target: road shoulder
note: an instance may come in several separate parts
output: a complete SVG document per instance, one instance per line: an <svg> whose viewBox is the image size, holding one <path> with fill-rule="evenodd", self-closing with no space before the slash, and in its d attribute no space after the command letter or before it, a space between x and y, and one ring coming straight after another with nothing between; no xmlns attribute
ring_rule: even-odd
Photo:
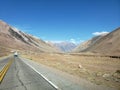
<svg viewBox="0 0 120 90"><path fill-rule="evenodd" d="M34 67L34 69L40 73L46 78L53 83L62 90L74 90L72 89L77 90L104 90L102 89L107 90L115 90L112 88L107 87L100 85L96 85L92 83L81 78L76 77L66 73L50 67L40 64L31 60L26 59L22 58L21 57L22 61L23 61L27 64L32 65L30 66Z"/></svg>

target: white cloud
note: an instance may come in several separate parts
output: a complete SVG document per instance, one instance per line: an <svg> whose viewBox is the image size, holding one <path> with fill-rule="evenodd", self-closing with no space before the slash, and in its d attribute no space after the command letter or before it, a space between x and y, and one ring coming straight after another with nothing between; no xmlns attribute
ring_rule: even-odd
<svg viewBox="0 0 120 90"><path fill-rule="evenodd" d="M76 40L75 39L71 39L69 40L50 40L50 43L51 42L54 43L58 43L67 42L71 42L76 44ZM49 42L47 39L46 42Z"/></svg>
<svg viewBox="0 0 120 90"><path fill-rule="evenodd" d="M103 32L97 32L91 33L96 36L100 35L104 35L110 33L106 31L101 31Z"/></svg>
<svg viewBox="0 0 120 90"><path fill-rule="evenodd" d="M84 43L84 40L76 39L71 38L69 42L71 42L77 45L78 44L82 43L83 41Z"/></svg>
<svg viewBox="0 0 120 90"><path fill-rule="evenodd" d="M56 43L60 43L65 41L60 40L56 41L58 40L55 41L53 40L49 42ZM48 42L50 41L45 41Z"/></svg>
<svg viewBox="0 0 120 90"><path fill-rule="evenodd" d="M76 44L77 41L75 39L71 38L70 41L71 42L75 44Z"/></svg>
<svg viewBox="0 0 120 90"><path fill-rule="evenodd" d="M49 42L56 43L69 42L73 43L77 45L83 42L84 42L84 40L80 40L79 38L79 40L71 38L70 40L50 40L46 41L48 40L44 41L48 43Z"/></svg>

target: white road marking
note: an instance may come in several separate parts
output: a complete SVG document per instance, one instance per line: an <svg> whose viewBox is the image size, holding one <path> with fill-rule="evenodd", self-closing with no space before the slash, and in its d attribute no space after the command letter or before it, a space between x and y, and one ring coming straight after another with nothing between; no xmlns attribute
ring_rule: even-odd
<svg viewBox="0 0 120 90"><path fill-rule="evenodd" d="M33 66L27 63L23 60L21 58L21 60L31 68L40 75L48 82L55 88L58 90L62 90L60 88L53 83L42 74L36 70Z"/></svg>

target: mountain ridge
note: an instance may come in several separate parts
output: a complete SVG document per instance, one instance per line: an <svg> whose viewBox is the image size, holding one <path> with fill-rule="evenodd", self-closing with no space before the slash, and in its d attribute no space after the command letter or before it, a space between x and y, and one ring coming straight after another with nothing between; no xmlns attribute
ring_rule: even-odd
<svg viewBox="0 0 120 90"><path fill-rule="evenodd" d="M33 36L29 34L27 34L11 26L4 22L5 21L0 20L0 47L4 47L11 48L12 51L12 49L15 50L13 49L18 50L23 50L37 52L60 52L52 46L43 41L43 40L36 38Z"/></svg>
<svg viewBox="0 0 120 90"><path fill-rule="evenodd" d="M71 42L67 41L56 42L52 42L48 41L47 43L51 44L53 46L62 52L66 52L64 53L68 52L72 52L70 51L73 50L77 45Z"/></svg>
<svg viewBox="0 0 120 90"><path fill-rule="evenodd" d="M80 50L79 48L73 52L86 52L99 53L105 55L113 55L120 56L120 27L116 29L104 36L99 39L94 43L90 46L81 51Z"/></svg>
<svg viewBox="0 0 120 90"><path fill-rule="evenodd" d="M73 48L72 52L79 52L77 53L84 51L92 45L98 40L105 35L99 35L97 36L96 36L92 38L91 39L84 42L83 42L74 49Z"/></svg>

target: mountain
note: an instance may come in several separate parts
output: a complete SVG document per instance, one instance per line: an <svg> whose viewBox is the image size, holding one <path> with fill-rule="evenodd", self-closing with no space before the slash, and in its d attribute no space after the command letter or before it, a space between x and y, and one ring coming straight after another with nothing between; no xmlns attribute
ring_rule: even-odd
<svg viewBox="0 0 120 90"><path fill-rule="evenodd" d="M20 31L13 27L12 27L6 23L0 20L0 53L3 53L3 51L7 53L8 51L10 52L12 50L20 50L25 51L40 52L58 52L58 50L57 50L52 46L48 44L42 40L35 37L29 34L23 33L25 32Z"/></svg>
<svg viewBox="0 0 120 90"><path fill-rule="evenodd" d="M92 46L94 44L101 38L106 35L104 34L105 35L100 35L96 36L91 39L84 42L83 42L74 49L73 48L72 52L78 52L76 53L84 51L88 48Z"/></svg>
<svg viewBox="0 0 120 90"><path fill-rule="evenodd" d="M62 42L46 42L48 43L55 47L62 52L69 52L74 49L77 45L71 42L66 42L68 41L64 42L66 41Z"/></svg>
<svg viewBox="0 0 120 90"><path fill-rule="evenodd" d="M110 33L102 37L96 41L94 42L96 43L94 43L85 49L81 51L84 52L89 52L98 53L106 55L111 55L120 56L120 28L118 28L116 29ZM80 53L79 47L78 50Z"/></svg>

